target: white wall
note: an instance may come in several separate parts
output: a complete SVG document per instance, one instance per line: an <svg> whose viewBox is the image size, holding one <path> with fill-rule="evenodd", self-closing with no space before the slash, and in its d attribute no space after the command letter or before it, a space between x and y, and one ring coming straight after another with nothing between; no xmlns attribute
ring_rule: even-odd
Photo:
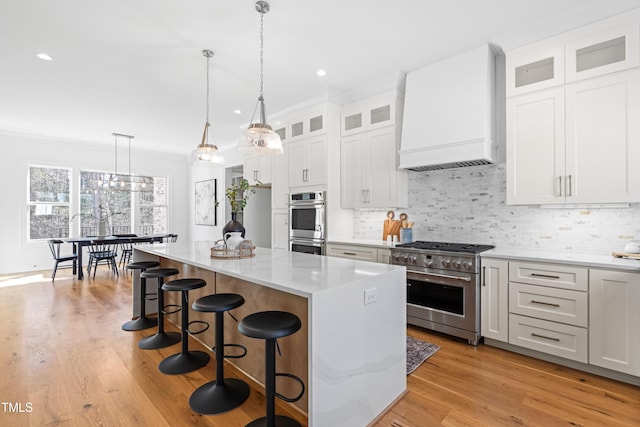
<svg viewBox="0 0 640 427"><path fill-rule="evenodd" d="M640 204L631 204L629 208L542 208L538 206L511 206L505 204L506 195L505 164L500 164L420 173L409 172L409 208L400 211L408 213L409 221L415 221L413 240L425 240L488 244L493 244L497 247L520 247L591 254L610 255L612 251L622 251L627 242L635 240L640 241ZM381 239L383 221L386 216L386 210L358 210L354 217L354 238Z"/></svg>
<svg viewBox="0 0 640 427"><path fill-rule="evenodd" d="M0 147L2 154L0 161L1 202L0 217L0 274L52 268L53 264L47 242L28 242L27 237L27 182L28 168L29 164L72 168L72 214L79 211L78 187L80 170L114 171L114 146L77 141L68 141L38 136L0 132ZM168 205L168 232L179 234L179 239L189 238L188 220L190 211L189 196L189 171L187 159L179 156L135 149L135 138L131 150L131 173L167 177ZM128 173L128 164L119 164L118 173Z"/></svg>

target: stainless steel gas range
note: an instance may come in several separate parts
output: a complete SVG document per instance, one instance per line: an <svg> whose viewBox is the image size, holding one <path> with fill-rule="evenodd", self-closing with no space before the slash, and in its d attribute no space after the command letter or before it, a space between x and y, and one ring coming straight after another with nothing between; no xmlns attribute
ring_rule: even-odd
<svg viewBox="0 0 640 427"><path fill-rule="evenodd" d="M407 269L407 323L466 339L472 345L477 345L480 338L480 253L494 247L490 245L484 245L436 242L417 241L412 243L399 244L391 250L391 264L404 265Z"/></svg>

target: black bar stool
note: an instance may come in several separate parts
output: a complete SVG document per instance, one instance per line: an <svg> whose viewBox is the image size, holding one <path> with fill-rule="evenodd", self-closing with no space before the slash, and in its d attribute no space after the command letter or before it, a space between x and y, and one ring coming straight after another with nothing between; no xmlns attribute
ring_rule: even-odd
<svg viewBox="0 0 640 427"><path fill-rule="evenodd" d="M122 325L122 329L126 331L135 331L147 329L157 325L157 319L146 317L146 307L145 303L147 299L146 288L146 278L140 276L140 287L138 297L140 305L140 315L137 319L126 322ZM142 273L151 268L159 267L160 263L155 261L142 261L140 262L134 262L126 265L126 269L131 270L138 270Z"/></svg>
<svg viewBox="0 0 640 427"><path fill-rule="evenodd" d="M249 397L249 387L243 380L232 378L224 378L223 358L240 358L246 356L246 348L238 344L224 344L224 323L223 316L226 311L233 317L229 311L243 305L245 301L241 295L220 293L199 298L191 307L196 311L216 313L215 349L216 367L216 380L205 384L194 391L190 398L189 403L191 409L200 414L219 414L235 408L242 404ZM245 353L238 355L224 355L224 350L226 346L242 348Z"/></svg>
<svg viewBox="0 0 640 427"><path fill-rule="evenodd" d="M164 359L159 365L160 372L172 375L182 374L196 370L204 366L210 361L210 355L202 351L189 351L188 346L188 334L195 335L204 332L209 328L209 324L199 320L189 322L189 307L188 292L206 286L205 280L194 278L184 278L171 281L162 285L162 291L177 291L181 292L181 335L182 345L181 352L170 356ZM206 326L202 329L195 332L188 330L192 324L202 324Z"/></svg>
<svg viewBox="0 0 640 427"><path fill-rule="evenodd" d="M302 427L298 422L288 417L275 415L275 396L287 402L296 402L303 396L305 389L303 381L295 375L286 373L276 373L275 352L277 347L280 354L276 339L288 336L298 331L301 327L301 321L297 316L291 313L279 311L265 311L252 314L242 319L238 326L239 332L246 336L265 340L265 384L266 406L266 416L251 422L245 427L256 427L260 426L273 427ZM276 376L285 376L298 382L303 390L296 397L290 398L283 396L275 391L275 380Z"/></svg>
<svg viewBox="0 0 640 427"><path fill-rule="evenodd" d="M146 279L157 278L157 289L158 313L157 318L158 326L158 330L156 334L142 339L138 342L138 347L142 349L157 349L169 346L175 344L180 341L181 335L176 332L164 332L164 315L174 313L179 310L175 310L170 312L165 312L164 297L164 293L162 289L164 278L179 274L179 270L172 268L160 268L143 272L140 276ZM180 307L171 305L166 307Z"/></svg>

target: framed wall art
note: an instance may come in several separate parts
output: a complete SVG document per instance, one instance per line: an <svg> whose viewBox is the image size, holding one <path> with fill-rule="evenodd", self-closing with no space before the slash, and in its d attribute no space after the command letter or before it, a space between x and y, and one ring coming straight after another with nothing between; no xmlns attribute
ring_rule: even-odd
<svg viewBox="0 0 640 427"><path fill-rule="evenodd" d="M213 226L217 225L217 208L216 204L217 198L217 179L209 179L211 180L200 181L195 183L195 225L206 225Z"/></svg>

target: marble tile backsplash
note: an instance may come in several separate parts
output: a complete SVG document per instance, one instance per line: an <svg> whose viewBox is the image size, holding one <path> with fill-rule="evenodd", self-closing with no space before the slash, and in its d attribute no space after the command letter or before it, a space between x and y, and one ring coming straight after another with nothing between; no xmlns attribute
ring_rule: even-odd
<svg viewBox="0 0 640 427"><path fill-rule="evenodd" d="M567 208L543 208L539 206L518 206L506 205L506 189L505 164L500 164L427 172L409 172L409 208L396 210L396 219L400 212L407 212L410 221L415 221L413 233L414 240L426 240L489 244L499 247L513 247L559 251L569 251L590 254L609 254L613 251L622 251L626 243L640 240L640 204L632 204L627 208L599 208L589 207ZM354 212L354 239L381 239L383 223L387 210L360 209Z"/></svg>

